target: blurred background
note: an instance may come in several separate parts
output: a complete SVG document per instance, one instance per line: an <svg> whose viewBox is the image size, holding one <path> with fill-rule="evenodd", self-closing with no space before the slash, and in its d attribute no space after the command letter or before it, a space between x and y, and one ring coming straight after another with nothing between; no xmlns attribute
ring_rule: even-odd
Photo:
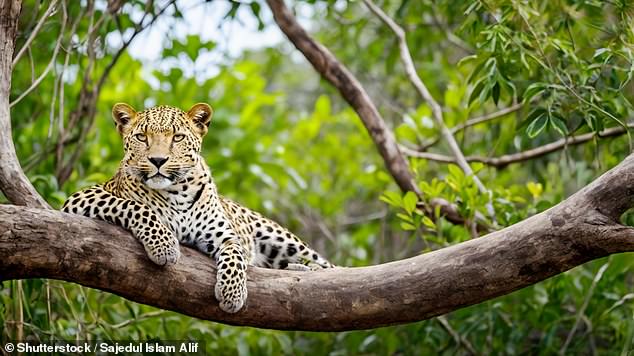
<svg viewBox="0 0 634 356"><path fill-rule="evenodd" d="M398 189L358 116L280 32L265 1L185 0L172 1L26 0L21 12L11 95L13 138L23 168L40 193L57 209L70 193L112 177L122 156L122 144L109 115L114 102L127 102L139 110L163 103L187 109L196 102L207 102L216 110L202 151L221 193L282 223L340 266L365 266L409 257L478 237L470 222L477 214L503 228L555 205L622 160L630 152L634 62L634 5L627 1L492 1L410 0L382 1L375 3L406 31L409 47L419 75L443 109L444 119L491 197L479 192L472 178L437 155L453 156L432 117L430 107L420 99L404 72L395 35L362 2L341 0L287 2L304 28L335 55L360 80L406 153L417 184L427 198L441 197L455 204L467 223L457 225L440 217L429 219ZM249 355L274 354L601 354L628 355L634 347L634 255L622 254L592 262L531 287L427 321L372 330L331 333L287 332L229 326L200 320L130 302L115 295L55 280L3 281L0 291L0 340L205 340L208 353ZM549 154L532 154L549 143L557 146ZM630 214L623 215L624 223L634 222ZM495 216L485 207L491 200Z"/></svg>

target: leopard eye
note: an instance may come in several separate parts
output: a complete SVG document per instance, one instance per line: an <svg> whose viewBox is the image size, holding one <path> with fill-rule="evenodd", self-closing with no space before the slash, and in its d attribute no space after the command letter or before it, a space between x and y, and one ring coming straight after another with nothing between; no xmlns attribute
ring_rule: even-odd
<svg viewBox="0 0 634 356"><path fill-rule="evenodd" d="M147 140L147 136L141 133L139 133L134 136L138 141L142 142L146 142Z"/></svg>
<svg viewBox="0 0 634 356"><path fill-rule="evenodd" d="M175 136L174 134L173 140L174 142L178 142L182 141L185 137L185 135L183 134L176 134Z"/></svg>

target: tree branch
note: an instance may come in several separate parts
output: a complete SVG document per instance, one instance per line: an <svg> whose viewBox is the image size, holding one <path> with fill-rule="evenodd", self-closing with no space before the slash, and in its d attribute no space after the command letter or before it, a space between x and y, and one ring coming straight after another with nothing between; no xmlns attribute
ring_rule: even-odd
<svg viewBox="0 0 634 356"><path fill-rule="evenodd" d="M634 229L618 224L619 215L634 204L634 154L576 194L551 209L505 229L492 233L485 238L475 239L408 259L375 266L358 268L338 268L307 273L250 267L248 271L249 296L245 309L235 314L222 313L214 297L215 272L211 259L189 248L182 247L182 258L178 264L169 269L158 268L148 260L141 245L119 227L103 222L55 211L0 205L0 280L31 278L51 278L69 281L114 293L134 301L204 319L231 324L277 329L325 331L364 329L423 320L509 293L565 271L588 261L615 253L634 251Z"/></svg>
<svg viewBox="0 0 634 356"><path fill-rule="evenodd" d="M369 0L363 0L367 7L394 33L398 40L401 60L408 79L413 85L423 100L430 106L435 123L440 129L443 136L448 143L457 163L466 175L472 176L481 193L488 193L488 189L486 188L475 174L465 159L463 154L459 146L452 133L444 122L444 120L441 106L433 97L426 86L417 73L407 44L405 31L377 6Z"/></svg>
<svg viewBox="0 0 634 356"><path fill-rule="evenodd" d="M497 119L506 115L514 112L522 108L522 103L517 103L510 106L491 113L469 119L463 123L457 125L451 128L450 130L453 135L469 127L481 124L490 121ZM435 144L439 142L439 136L427 142L422 144L417 147L417 151L425 151Z"/></svg>
<svg viewBox="0 0 634 356"><path fill-rule="evenodd" d="M31 184L21 169L12 139L11 120L9 104L11 82L12 64L18 20L21 4L21 0L9 0L0 2L0 163L0 190L13 204L47 208L48 205Z"/></svg>
<svg viewBox="0 0 634 356"><path fill-rule="evenodd" d="M359 116L382 157L388 171L403 192L412 191L423 197L413 178L410 168L399 147L394 137L369 96L355 76L326 48L314 40L299 24L291 12L285 5L283 0L267 0L275 21L283 32L295 46L306 58L320 75L334 86ZM447 220L456 224L465 224L465 219L459 215L456 206L443 199L430 199L431 208L426 210L429 215L433 217L433 210L438 207L441 213ZM487 227L480 226L483 230Z"/></svg>
<svg viewBox="0 0 634 356"><path fill-rule="evenodd" d="M388 170L392 175L398 185L404 192L409 191L420 192L412 176L407 162L401 153L394 137L369 96L355 76L326 48L314 40L298 23L291 12L285 5L283 0L266 0L273 13L276 23L298 50L302 52L307 59L321 76L332 84L357 113L368 131L384 161Z"/></svg>
<svg viewBox="0 0 634 356"><path fill-rule="evenodd" d="M22 47L13 59L12 66L16 64L24 53L29 49L32 42L41 29L44 23L53 12L55 10L58 0L52 0L42 16L38 22L29 35L29 36Z"/></svg>
<svg viewBox="0 0 634 356"><path fill-rule="evenodd" d="M606 129L598 134L592 132L560 139L551 143L521 152L495 157L469 156L464 158L469 162L480 162L493 167L503 168L511 164L525 161L541 157L569 146L579 145L587 142L597 137L604 138L621 136L627 132L625 128L619 126ZM425 152L420 152L401 145L402 151L408 156L420 158L443 163L456 163L455 158L447 155ZM628 124L628 128L634 127L634 124Z"/></svg>
<svg viewBox="0 0 634 356"><path fill-rule="evenodd" d="M467 176L472 176L474 182L480 192L489 198L489 200L486 206L490 217L494 222L496 217L492 202L492 197L491 193L484 185L472 169L466 159L453 134L445 123L441 106L433 97L420 77L417 73L406 39L406 32L384 12L370 0L363 0L367 7L394 33L398 40L400 56L407 77L421 97L430 107L432 112L432 116L436 124L454 156L456 164L460 167Z"/></svg>

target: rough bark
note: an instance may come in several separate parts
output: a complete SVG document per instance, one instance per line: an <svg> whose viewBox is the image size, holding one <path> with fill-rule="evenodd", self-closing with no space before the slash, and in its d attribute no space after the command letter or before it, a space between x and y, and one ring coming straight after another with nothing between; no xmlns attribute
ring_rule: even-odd
<svg viewBox="0 0 634 356"><path fill-rule="evenodd" d="M222 313L213 295L215 271L211 259L183 246L181 261L171 269L160 269L147 259L141 245L122 229L106 223L55 211L0 205L0 280L27 278L51 278L70 281L117 294L134 301L175 311L199 318L231 324L277 329L328 331L362 329L423 320L515 291L594 259L618 252L634 251L634 229L618 224L619 215L634 203L634 156L630 156L622 163L573 196L549 210L510 227L483 237L408 259L370 267L333 269L308 273L250 268L248 274L249 297L245 309L235 314Z"/></svg>
<svg viewBox="0 0 634 356"><path fill-rule="evenodd" d="M13 204L35 206L44 208L49 206L40 195L39 195L26 177L21 168L15 152L12 135L9 104L10 96L12 66L12 59L14 51L18 20L22 2L18 0L5 0L0 2L0 163L0 190Z"/></svg>

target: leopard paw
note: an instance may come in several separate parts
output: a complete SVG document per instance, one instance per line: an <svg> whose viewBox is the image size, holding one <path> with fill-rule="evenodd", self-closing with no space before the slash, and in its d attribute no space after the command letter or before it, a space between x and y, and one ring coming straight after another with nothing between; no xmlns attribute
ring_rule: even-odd
<svg viewBox="0 0 634 356"><path fill-rule="evenodd" d="M156 246L146 246L146 252L148 256L156 265L168 267L177 263L180 257L180 251L178 243L174 238L174 242L167 244Z"/></svg>
<svg viewBox="0 0 634 356"><path fill-rule="evenodd" d="M220 308L227 313L236 313L243 307L246 301L247 297L246 278L241 278L240 280L228 281L223 281L219 271L218 280L215 287L215 296L219 303Z"/></svg>

